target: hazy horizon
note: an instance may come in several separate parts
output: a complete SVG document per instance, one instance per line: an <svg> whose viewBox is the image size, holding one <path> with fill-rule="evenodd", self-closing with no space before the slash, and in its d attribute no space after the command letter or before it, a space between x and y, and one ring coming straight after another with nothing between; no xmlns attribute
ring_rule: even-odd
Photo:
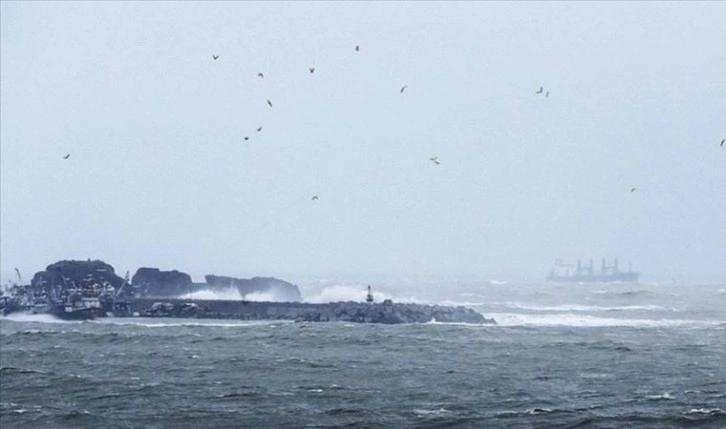
<svg viewBox="0 0 726 429"><path fill-rule="evenodd" d="M119 276L143 266L185 271L197 282L206 274L277 277L294 283L319 279L456 279L541 281L558 257L573 262L617 258L625 269L629 260L645 281L726 282L726 146L718 145L726 136L726 3L528 3L344 3L180 2L127 3L9 2L0 2L0 282L14 280L16 266L27 280L50 264L65 259L100 259L114 266Z"/></svg>

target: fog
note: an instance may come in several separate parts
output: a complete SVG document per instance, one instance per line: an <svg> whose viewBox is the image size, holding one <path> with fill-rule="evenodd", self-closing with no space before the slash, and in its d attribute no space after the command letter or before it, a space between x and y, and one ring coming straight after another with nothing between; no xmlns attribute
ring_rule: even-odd
<svg viewBox="0 0 726 429"><path fill-rule="evenodd" d="M646 281L726 282L726 146L718 145L726 136L726 4L720 2L686 3L504 3L150 2L1 2L0 86L0 272L3 283L15 278L15 266L27 277L60 259L103 259L120 273L146 266L185 271L198 281L206 274L279 277L294 283L321 281L333 286L306 297L314 302L351 294L345 281L358 286L383 279L542 281L556 258L631 261Z"/></svg>

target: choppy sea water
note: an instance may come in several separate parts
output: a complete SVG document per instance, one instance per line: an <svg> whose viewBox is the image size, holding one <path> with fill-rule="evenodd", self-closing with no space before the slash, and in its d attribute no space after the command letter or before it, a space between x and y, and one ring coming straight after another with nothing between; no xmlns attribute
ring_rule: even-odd
<svg viewBox="0 0 726 429"><path fill-rule="evenodd" d="M449 296L449 303L465 303L500 322L496 327L435 323L391 326L336 323L249 322L181 319L107 319L89 322L61 322L46 316L11 316L0 320L0 428L51 427L179 428L206 427L594 427L726 427L726 286L696 286L618 285L520 286L498 284L470 285Z"/></svg>

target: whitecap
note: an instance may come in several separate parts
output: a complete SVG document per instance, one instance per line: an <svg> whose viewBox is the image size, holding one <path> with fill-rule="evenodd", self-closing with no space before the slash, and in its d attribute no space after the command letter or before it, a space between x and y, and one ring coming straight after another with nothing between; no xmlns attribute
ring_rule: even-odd
<svg viewBox="0 0 726 429"><path fill-rule="evenodd" d="M413 410L414 414L418 415L419 416L438 416L450 413L452 412L442 407L441 408L432 410L420 409L415 409Z"/></svg>
<svg viewBox="0 0 726 429"><path fill-rule="evenodd" d="M700 408L698 409L692 409L685 413L686 414L706 414L710 415L721 414L723 413L723 410L719 408L713 408L709 409L705 408Z"/></svg>
<svg viewBox="0 0 726 429"><path fill-rule="evenodd" d="M515 302L494 302L489 304L515 309L523 310L556 312L567 311L592 312L627 311L673 311L677 313L678 309L671 307L667 307L656 305L636 305L614 306L600 306L573 304L551 305L539 305Z"/></svg>
<svg viewBox="0 0 726 429"><path fill-rule="evenodd" d="M522 326L558 326L581 327L630 327L647 328L670 327L713 327L724 323L724 321L704 320L662 319L632 319L599 317L574 313L542 314L496 313L488 313L487 317L495 318L499 327Z"/></svg>
<svg viewBox="0 0 726 429"><path fill-rule="evenodd" d="M647 395L646 398L650 400L673 400L673 396L668 392L666 392L660 395Z"/></svg>
<svg viewBox="0 0 726 429"><path fill-rule="evenodd" d="M531 408L533 409L528 409L524 412L527 414L529 414L533 415L538 414L551 413L552 411L552 409L544 408Z"/></svg>

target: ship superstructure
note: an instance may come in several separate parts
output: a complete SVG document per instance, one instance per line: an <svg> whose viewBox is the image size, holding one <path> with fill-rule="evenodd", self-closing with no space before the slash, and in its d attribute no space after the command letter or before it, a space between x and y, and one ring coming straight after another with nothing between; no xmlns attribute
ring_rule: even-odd
<svg viewBox="0 0 726 429"><path fill-rule="evenodd" d="M618 258L615 258L612 264L608 265L603 257L600 271L595 273L592 259L589 260L589 264L584 266L578 258L576 265L565 263L562 259L555 260L555 266L550 272L546 279L547 281L562 282L581 282L585 283L592 282L600 283L605 282L637 282L641 273L632 270L632 264L628 263L628 271L619 271Z"/></svg>

